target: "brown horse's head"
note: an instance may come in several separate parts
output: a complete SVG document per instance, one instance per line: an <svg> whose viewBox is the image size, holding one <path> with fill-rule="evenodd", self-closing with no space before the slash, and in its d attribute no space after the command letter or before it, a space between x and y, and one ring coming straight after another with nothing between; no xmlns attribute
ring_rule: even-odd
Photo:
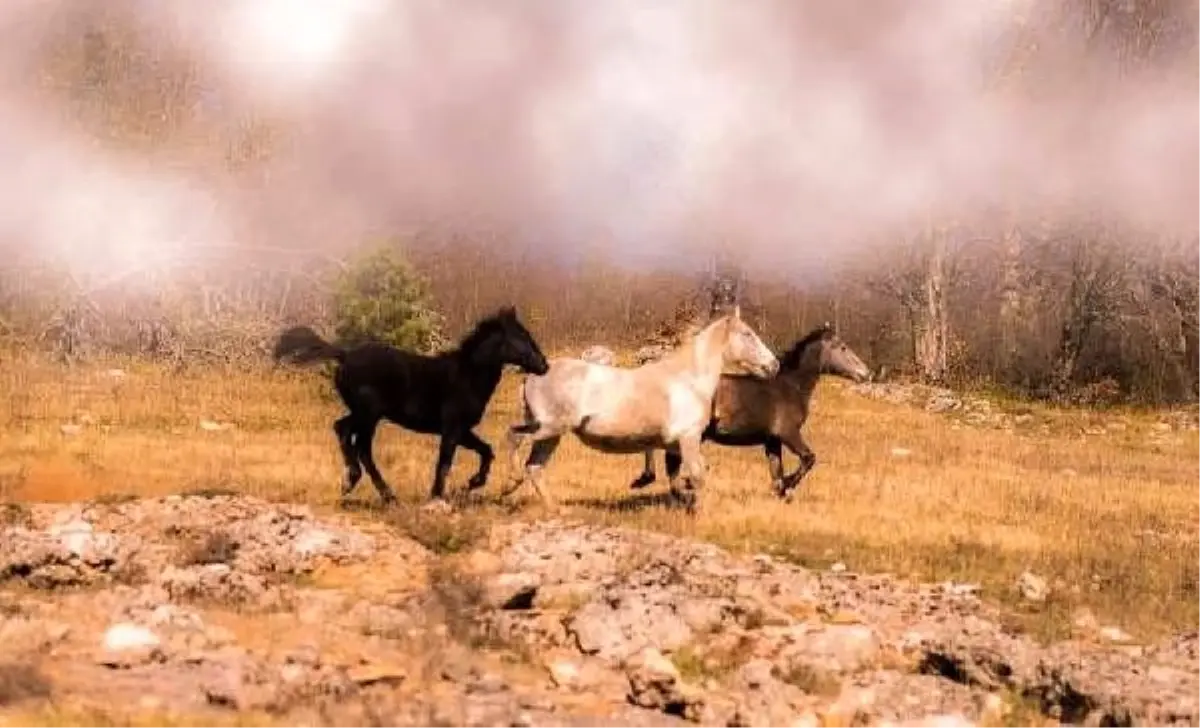
<svg viewBox="0 0 1200 728"><path fill-rule="evenodd" d="M857 382L867 381L871 374L870 369L836 332L835 327L830 323L826 322L795 343L791 349L781 357L781 368L785 371L807 372L837 376Z"/></svg>

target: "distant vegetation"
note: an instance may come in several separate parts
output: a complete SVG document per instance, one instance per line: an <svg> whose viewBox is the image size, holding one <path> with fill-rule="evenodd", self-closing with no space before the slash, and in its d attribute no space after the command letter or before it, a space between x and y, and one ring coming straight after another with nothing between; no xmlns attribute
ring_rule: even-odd
<svg viewBox="0 0 1200 728"><path fill-rule="evenodd" d="M1196 401L1200 379L1198 247L1196 234L1169 240L1109 220L1045 219L1033 224L999 223L1000 214L987 224L933 222L916 237L899 231L863 260L831 271L817 282L760 276L743 280L743 309L765 337L780 346L821 321L834 320L843 335L881 374L963 386L983 386L1047 400L1100 404L1129 401L1150 404ZM184 362L261 362L267 339L286 323L310 323L346 339L379 338L410 348L431 349L501 303L513 303L547 347L578 351L588 345L633 346L709 282L701 275L644 270L603 259L565 268L505 240L461 232L444 220L358 258L345 252L357 241L333 241L321 251L299 251L242 240L219 252L198 250L188 267L97 281L79 280L36 256L36 240L27 259L0 265L0 338L15 346L52 350L71 361L113 353ZM185 52L138 33L131 16L114 10L62 26L38 60L40 93L62 104L80 130L107 148L252 181L260 162L279 152L279 138L268 119L214 120L197 113L208 78ZM1030 23L1012 39L1012 55L995 69L997 84L1035 87L1039 72L1062 71L1053 50L1064 44L1117 59L1122 73L1151 68L1163 57L1196 54L1196 3L1183 0L1125 3L1108 0L1064 0L1035 6L1045 22ZM821 242L798 240L793 255ZM463 220L472 213L464 199Z"/></svg>

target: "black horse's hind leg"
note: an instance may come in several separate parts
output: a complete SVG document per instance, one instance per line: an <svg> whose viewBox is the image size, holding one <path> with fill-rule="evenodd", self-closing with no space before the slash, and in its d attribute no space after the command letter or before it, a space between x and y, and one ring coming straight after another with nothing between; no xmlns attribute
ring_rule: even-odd
<svg viewBox="0 0 1200 728"><path fill-rule="evenodd" d="M333 428L338 440L345 466L345 472L342 490L343 499L352 492L362 477L362 469L360 465L358 456L354 448L353 415L351 414L338 419L334 424Z"/></svg>
<svg viewBox="0 0 1200 728"><path fill-rule="evenodd" d="M764 442L764 449L768 464L773 488L777 495L781 496L785 493L784 482L785 482L782 458L782 441L777 437L771 436Z"/></svg>
<svg viewBox="0 0 1200 728"><path fill-rule="evenodd" d="M445 482L451 468L456 450L459 443L459 435L455 432L448 432L441 435L433 485L431 491L431 500L444 500Z"/></svg>
<svg viewBox="0 0 1200 728"><path fill-rule="evenodd" d="M478 471L468 480L468 488L472 490L480 488L486 484L494 458L494 453L492 448L472 431L468 430L463 437L461 444L479 455L480 461Z"/></svg>
<svg viewBox="0 0 1200 728"><path fill-rule="evenodd" d="M358 458L380 496L383 503L388 504L395 502L396 498L393 491L383 478L374 461L372 452L373 440L379 422L378 418L373 417L365 420L360 419L354 441L354 446L357 452Z"/></svg>
<svg viewBox="0 0 1200 728"><path fill-rule="evenodd" d="M644 454L644 468L641 474L631 482L629 487L632 489L640 489L652 484L656 481L656 474L654 466L654 449L647 449Z"/></svg>

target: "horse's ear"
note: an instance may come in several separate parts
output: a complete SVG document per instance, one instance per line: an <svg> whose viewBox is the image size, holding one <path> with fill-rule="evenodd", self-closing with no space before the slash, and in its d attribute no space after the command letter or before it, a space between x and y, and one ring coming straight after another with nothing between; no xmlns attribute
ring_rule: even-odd
<svg viewBox="0 0 1200 728"><path fill-rule="evenodd" d="M833 323L829 321L825 321L822 328L826 335L832 335L836 334L836 327Z"/></svg>
<svg viewBox="0 0 1200 728"><path fill-rule="evenodd" d="M517 316L516 310L514 305L505 305L500 309L499 314L500 317L505 319L516 320Z"/></svg>

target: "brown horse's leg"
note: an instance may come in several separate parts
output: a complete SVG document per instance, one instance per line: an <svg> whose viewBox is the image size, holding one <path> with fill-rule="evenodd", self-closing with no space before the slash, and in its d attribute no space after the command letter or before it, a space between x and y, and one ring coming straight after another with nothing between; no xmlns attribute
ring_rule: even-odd
<svg viewBox="0 0 1200 728"><path fill-rule="evenodd" d="M630 485L630 489L641 489L655 482L656 476L654 465L654 449L647 449L644 453L644 467L643 471Z"/></svg>
<svg viewBox="0 0 1200 728"><path fill-rule="evenodd" d="M816 463L816 456L803 438L798 428L791 437L781 438L783 443L799 458L799 463L795 471L785 477L783 483L783 488L778 495L790 501L792 493L802 479L809 473Z"/></svg>
<svg viewBox="0 0 1200 728"><path fill-rule="evenodd" d="M486 484L494 457L493 449L472 431L468 430L463 437L461 444L479 455L480 461L478 471L469 479L468 488L472 490L480 488Z"/></svg>
<svg viewBox="0 0 1200 728"><path fill-rule="evenodd" d="M374 461L372 451L373 440L379 421L376 417L366 420L360 420L360 430L356 433L354 444L359 460L380 496L384 504L389 504L395 502L396 498L393 491L383 478Z"/></svg>
<svg viewBox="0 0 1200 728"><path fill-rule="evenodd" d="M682 464L682 457L679 452L668 449L664 454L666 470L669 482L676 480L680 472Z"/></svg>
<svg viewBox="0 0 1200 728"><path fill-rule="evenodd" d="M780 439L776 437L769 437L764 444L764 448L768 463L773 488L777 495L782 495L784 492L784 477L782 457L782 443Z"/></svg>
<svg viewBox="0 0 1200 728"><path fill-rule="evenodd" d="M354 447L354 421L353 414L349 414L335 421L333 428L338 440L340 449L344 460L345 474L341 494L342 499L347 497L356 487L362 476L362 471L357 454Z"/></svg>

